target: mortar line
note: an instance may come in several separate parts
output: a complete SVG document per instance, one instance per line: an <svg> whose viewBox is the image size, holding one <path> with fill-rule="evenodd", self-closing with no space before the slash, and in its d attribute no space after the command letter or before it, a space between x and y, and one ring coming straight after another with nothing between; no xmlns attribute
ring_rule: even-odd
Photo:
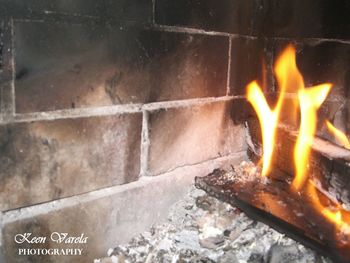
<svg viewBox="0 0 350 263"><path fill-rule="evenodd" d="M16 76L15 69L15 43L14 36L15 38L14 26L14 22L12 18L10 20L10 32L11 42L10 51L11 49L10 57L11 77L11 93L10 97L11 103L11 112L10 112L12 119L14 116L16 111L15 98L15 74Z"/></svg>
<svg viewBox="0 0 350 263"><path fill-rule="evenodd" d="M137 181L125 184L108 187L69 197L65 197L60 199L16 209L2 212L2 225L14 222L20 220L26 219L56 211L65 208L67 208L101 199L107 197L133 189L147 185L154 182L160 181L167 177L173 177L172 173L175 169L174 170L163 173L157 176L142 177ZM185 165L177 168L178 169L189 168L222 161L228 160L232 158L237 158L244 157L246 152L244 150L236 153L189 165Z"/></svg>
<svg viewBox="0 0 350 263"><path fill-rule="evenodd" d="M335 42L345 44L350 44L350 40L344 39L326 38L321 38L309 37L301 38L283 37L268 37L267 39L281 40L288 41L305 42L311 41L318 42Z"/></svg>
<svg viewBox="0 0 350 263"><path fill-rule="evenodd" d="M161 31L168 32L181 33L198 34L203 35L220 36L224 36L228 37L230 33L211 31L207 31L203 29L199 29L188 27L175 26L163 25L154 24L152 28L151 26L151 29Z"/></svg>
<svg viewBox="0 0 350 263"><path fill-rule="evenodd" d="M4 123L4 113L2 108L4 107L2 107L3 103L3 99L2 99L4 96L3 92L3 88L0 84L0 124L3 123Z"/></svg>
<svg viewBox="0 0 350 263"><path fill-rule="evenodd" d="M195 34L215 36L225 36L233 38L257 39L260 37L256 36L248 35L233 33L206 30L183 26L159 25L155 24L152 29L168 32L183 33ZM282 37L266 37L266 39L285 40L289 41L306 42L310 41L327 42L336 42L344 44L350 44L350 40L345 39L325 38L320 38L308 37L302 38Z"/></svg>
<svg viewBox="0 0 350 263"><path fill-rule="evenodd" d="M217 161L222 160L229 159L233 157L238 157L242 155L246 154L246 150L241 151L237 152L222 156L216 157L211 158L201 162L198 162L190 164L186 164L175 167L165 171L159 174L155 174L152 176L161 176L159 175L170 173L175 171L179 169L193 166L200 165L204 163L208 163Z"/></svg>
<svg viewBox="0 0 350 263"><path fill-rule="evenodd" d="M155 15L156 9L156 0L152 0L152 24L155 25L156 25L155 17L156 13Z"/></svg>
<svg viewBox="0 0 350 263"><path fill-rule="evenodd" d="M272 87L272 91L275 92L276 92L276 87L277 89L276 82L276 81L274 73L275 54L273 51L273 47L272 49L271 46L269 48L271 53L271 57L269 62L268 65L271 75L270 78L271 76L272 84L271 82Z"/></svg>
<svg viewBox="0 0 350 263"><path fill-rule="evenodd" d="M199 106L217 102L229 101L230 100L245 98L245 95L231 96L225 96L218 97L200 98L172 101L156 102L145 104L130 104L105 106L86 108L67 109L43 112L23 113L18 113L14 115L13 119L0 121L0 124L19 123L38 121L47 121L65 119L71 119L91 117L107 116L111 115L133 113L140 113L143 111L154 111L164 109L177 108L181 108L193 106Z"/></svg>
<svg viewBox="0 0 350 263"><path fill-rule="evenodd" d="M105 116L117 114L134 113L141 112L141 104L127 104L125 105L103 106L102 107L86 108L68 109L44 112L24 113L15 114L14 119L9 121L4 121L0 124L15 123L19 123L37 121L44 121L64 119L69 119L91 117Z"/></svg>
<svg viewBox="0 0 350 263"><path fill-rule="evenodd" d="M4 37L5 25L6 21L2 20L1 22L0 20L0 32L1 30L2 34L0 34L0 43L2 43L2 49L0 55L1 59L2 59L0 67L0 81L3 77L4 71L3 66L4 68L4 54L5 50L4 41L5 43ZM3 91L3 85L0 84L0 122L4 121L3 120L3 100L4 96ZM0 219L0 224L1 222L1 217ZM1 239L0 241L1 243Z"/></svg>
<svg viewBox="0 0 350 263"><path fill-rule="evenodd" d="M228 58L227 75L227 83L226 92L226 96L229 96L230 92L230 88L231 74L231 59L232 43L232 39L233 38L229 37L229 43L228 54Z"/></svg>
<svg viewBox="0 0 350 263"><path fill-rule="evenodd" d="M3 229L4 225L3 220L3 212L0 211L0 258L1 260L1 256L2 250L1 252L3 241Z"/></svg>
<svg viewBox="0 0 350 263"><path fill-rule="evenodd" d="M85 18L97 20L101 20L101 18L97 16L82 14L71 13L61 12L45 10L43 13L45 15L60 15L68 17L70 17Z"/></svg>
<svg viewBox="0 0 350 263"><path fill-rule="evenodd" d="M235 99L242 98L242 96L225 96L218 97L200 98L184 100L173 101L161 102L157 102L146 104L143 105L143 109L148 111L152 111L162 109L175 108L179 108L191 106L199 106L208 104L216 102L220 102L227 101Z"/></svg>
<svg viewBox="0 0 350 263"><path fill-rule="evenodd" d="M107 26L107 24L101 18L97 18L82 16L70 16L72 15L63 16L61 13L62 19L60 22L60 24L69 25L79 26L96 25L96 24L101 25ZM37 17L33 18L13 18L14 22L27 23L41 23L54 22L58 20L49 14L42 14Z"/></svg>
<svg viewBox="0 0 350 263"><path fill-rule="evenodd" d="M241 37L239 38L256 39L259 37L254 36L237 34L233 33L224 32L216 31L212 31L203 29L199 29L190 27L180 26L175 26L163 25L155 24L154 26L149 29L167 32L182 33L195 34L213 36L220 36L236 38Z"/></svg>
<svg viewBox="0 0 350 263"><path fill-rule="evenodd" d="M149 112L145 110L143 110L142 128L141 139L141 145L140 164L140 173L139 177L147 176L148 174L148 170L149 150L150 141L149 136Z"/></svg>

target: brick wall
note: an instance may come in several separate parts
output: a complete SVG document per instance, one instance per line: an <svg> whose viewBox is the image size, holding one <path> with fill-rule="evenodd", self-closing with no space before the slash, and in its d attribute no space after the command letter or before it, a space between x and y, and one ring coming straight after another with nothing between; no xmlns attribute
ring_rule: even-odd
<svg viewBox="0 0 350 263"><path fill-rule="evenodd" d="M107 250L119 242L125 241L164 217L169 206L182 196L196 175L204 175L216 168L245 159L244 125L232 119L233 102L243 94L243 87L230 85L232 46L239 45L240 41L227 33L193 30L186 27L168 27L154 22L156 18L154 2L143 0L123 1L34 1L3 1L6 8L1 19L1 70L0 179L0 192L2 261L15 262L47 262L48 257L28 257L16 255L18 248L27 246L14 243L14 234L25 232L49 236L52 231L67 232L75 236L83 233L89 237L88 245L80 245L84 250L84 257L74 258L74 262L91 262L94 258L105 256ZM51 257L51 262L72 262L70 257ZM242 82L246 77L241 78L233 81ZM58 247L52 243L45 246Z"/></svg>
<svg viewBox="0 0 350 263"><path fill-rule="evenodd" d="M315 84L327 77L327 81L336 82L337 86L328 105L335 112L338 101L348 105L349 57L349 32L346 18L327 16L324 10L328 6L336 9L347 5L332 5L333 1L317 1L225 0L218 2L207 0L98 0L53 1L33 0L0 0L2 4L0 26L0 175L1 245L0 262L47 262L47 257L16 257L18 245L12 240L16 233L31 232L46 236L54 230L79 235L84 232L90 239L84 247L84 257L76 258L74 262L90 262L97 257L104 256L108 248L131 237L165 216L168 206L181 197L195 175L203 175L215 168L238 162L245 158L245 140L244 121L248 112L244 98L245 86L250 80L257 79L272 91L276 89L272 75L272 62L285 43L292 41L298 45L298 63L306 75L306 84ZM52 258L50 262L72 262L70 257ZM346 114L350 114L349 105L342 108Z"/></svg>

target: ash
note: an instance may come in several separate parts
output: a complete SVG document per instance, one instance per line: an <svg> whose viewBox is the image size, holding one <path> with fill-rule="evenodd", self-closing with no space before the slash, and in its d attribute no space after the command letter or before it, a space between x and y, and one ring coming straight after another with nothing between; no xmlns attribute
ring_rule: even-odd
<svg viewBox="0 0 350 263"><path fill-rule="evenodd" d="M127 244L118 246L108 251L108 257L101 259L96 259L93 263L116 263L141 262L152 263L165 262L174 263L193 262L202 263L211 262L228 263L259 262L280 263L293 262L297 263L308 262L331 263L331 261L322 257L311 250L279 233L262 223L251 220L241 211L208 195L203 191L197 189L193 186L185 197L172 206L166 223L153 226L150 230L134 238Z"/></svg>
<svg viewBox="0 0 350 263"><path fill-rule="evenodd" d="M216 182L217 184L221 184L225 185L228 182L247 182L252 181L257 182L266 183L270 180L265 176L261 176L261 169L252 162L248 161L250 162L242 161L241 164L234 167L232 165L232 169L225 172Z"/></svg>

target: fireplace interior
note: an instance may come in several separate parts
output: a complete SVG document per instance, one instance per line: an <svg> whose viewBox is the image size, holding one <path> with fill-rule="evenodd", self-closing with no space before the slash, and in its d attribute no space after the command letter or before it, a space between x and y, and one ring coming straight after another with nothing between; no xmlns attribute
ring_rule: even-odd
<svg viewBox="0 0 350 263"><path fill-rule="evenodd" d="M223 0L214 2L209 0L0 0L0 262L94 262L98 263L137 262L350 262L350 2L345 0Z"/></svg>

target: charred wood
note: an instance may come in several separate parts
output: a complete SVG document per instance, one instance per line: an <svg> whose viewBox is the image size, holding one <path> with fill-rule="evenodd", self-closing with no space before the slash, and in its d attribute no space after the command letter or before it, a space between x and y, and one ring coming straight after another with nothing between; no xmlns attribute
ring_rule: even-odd
<svg viewBox="0 0 350 263"><path fill-rule="evenodd" d="M318 213L309 202L290 191L289 184L284 181L277 181L273 179L263 180L258 179L251 180L233 179L245 176L242 174L237 174L230 179L229 173L238 173L236 172L227 172L223 170L214 170L212 173L204 177L197 177L195 181L195 185L209 194L242 210L251 218L262 222L282 233L328 257L337 262L350 262L350 241L346 239L340 242L335 234L335 227Z"/></svg>
<svg viewBox="0 0 350 263"><path fill-rule="evenodd" d="M344 204L344 208L350 211L350 151L319 138L315 138L312 148L308 170L308 174L319 190L327 194L328 197L339 202L339 203ZM277 133L276 143L274 147L275 152L273 160L274 173L271 174L275 179L284 180L289 183L293 178L294 174L294 168L293 151L297 137L297 133L292 131L291 127L279 126ZM248 155L251 160L255 162L261 158L262 148L260 126L258 120L254 118L250 118L247 122L248 134Z"/></svg>

